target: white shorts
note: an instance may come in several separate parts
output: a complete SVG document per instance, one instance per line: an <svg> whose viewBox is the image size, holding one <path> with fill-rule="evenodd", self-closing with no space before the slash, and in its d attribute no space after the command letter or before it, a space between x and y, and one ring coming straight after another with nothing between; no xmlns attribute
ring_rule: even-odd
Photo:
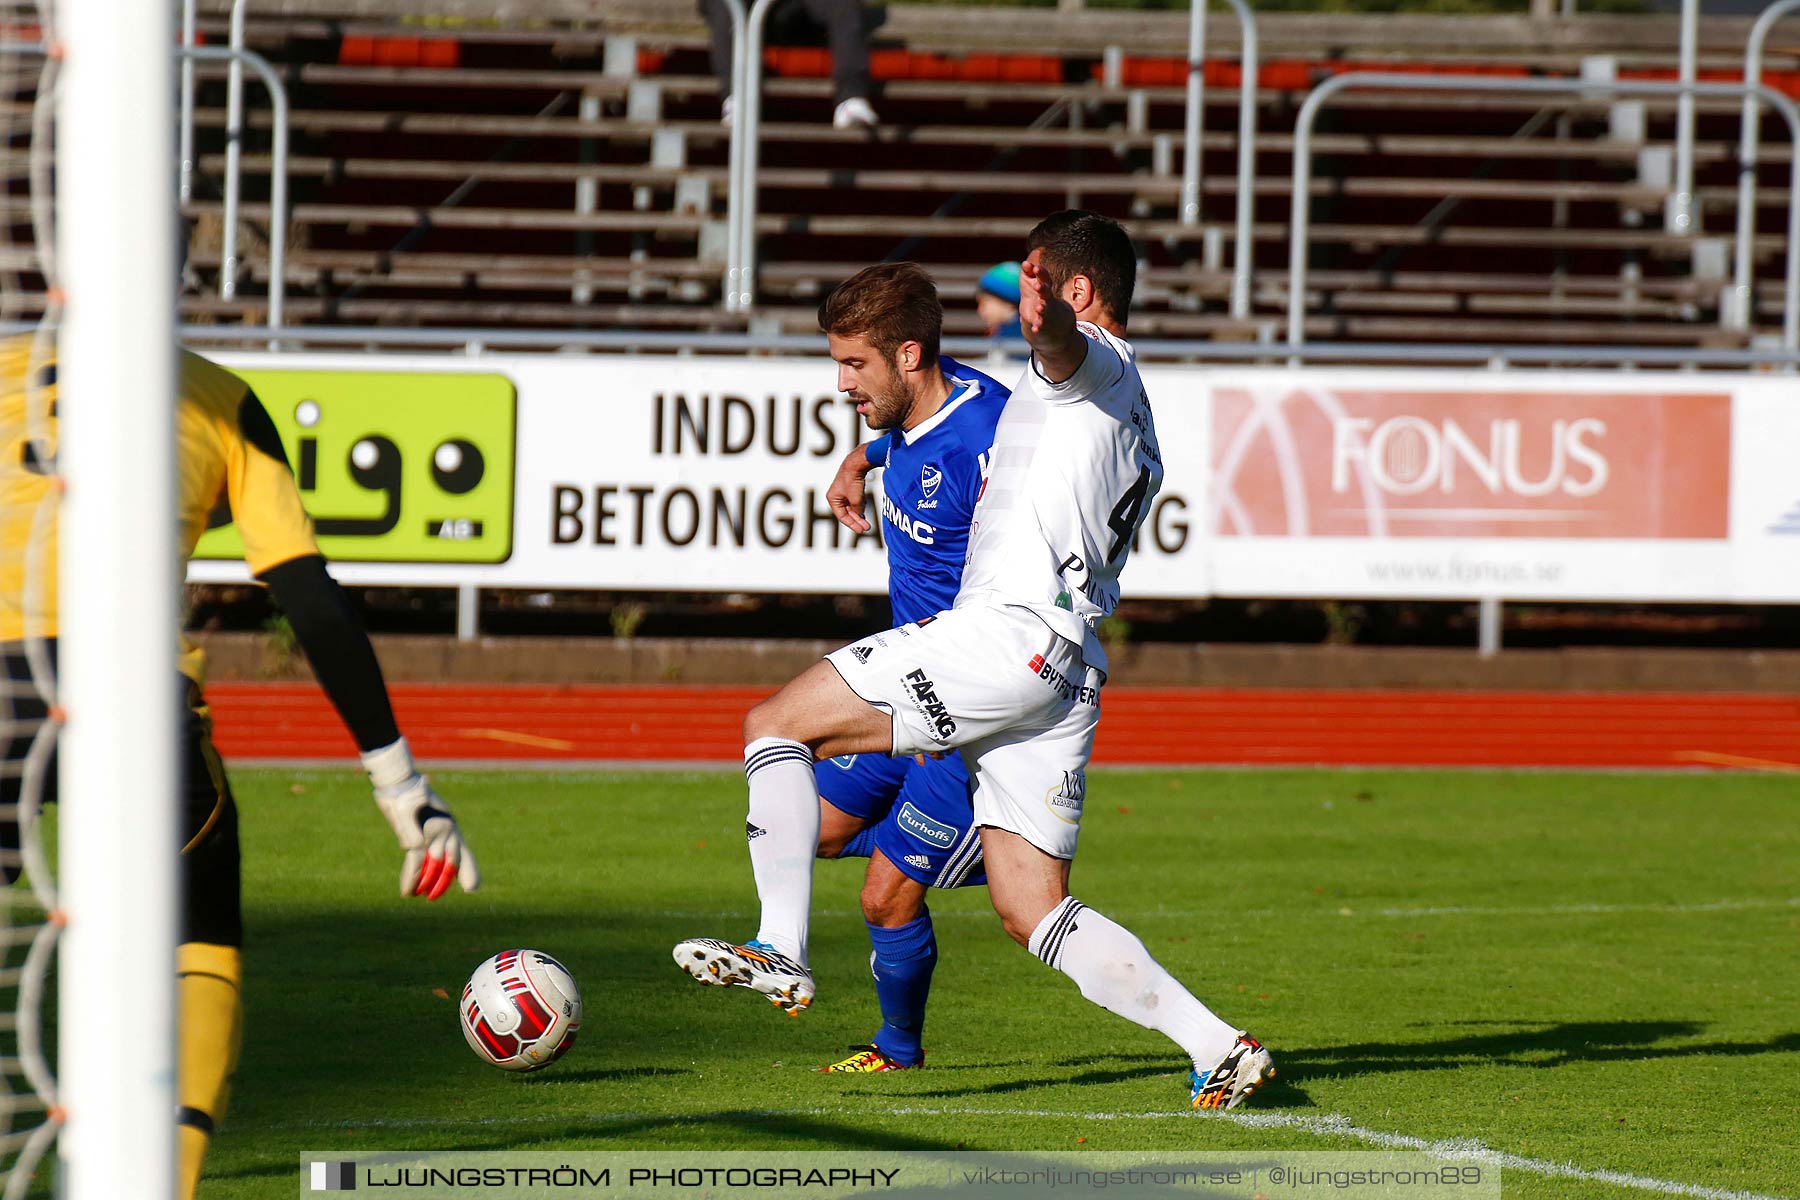
<svg viewBox="0 0 1800 1200"><path fill-rule="evenodd" d="M971 778L975 821L1016 833L1044 852L1064 860L1074 856L1085 792L1085 772L1098 722L1102 673L1086 666L1076 647L1023 607L968 607L866 638L826 656L855 693L892 717L894 756L960 749Z"/></svg>

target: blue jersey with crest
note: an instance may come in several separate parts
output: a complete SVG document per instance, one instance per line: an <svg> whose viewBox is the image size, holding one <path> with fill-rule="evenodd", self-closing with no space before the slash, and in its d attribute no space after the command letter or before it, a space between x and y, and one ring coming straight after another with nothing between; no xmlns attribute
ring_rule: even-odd
<svg viewBox="0 0 1800 1200"><path fill-rule="evenodd" d="M881 480L883 534L888 555L893 624L897 626L950 610L959 589L973 511L981 490L983 470L998 421L1011 389L945 356L938 363L950 386L950 395L938 412L911 430L893 430L873 444L871 458L885 467ZM885 442L885 460L878 456Z"/></svg>
<svg viewBox="0 0 1800 1200"><path fill-rule="evenodd" d="M951 359L939 357L951 393L939 411L910 431L890 430L866 448L871 462L885 467L882 477L882 532L887 550L893 625L925 620L951 608L960 585L974 508L981 491L984 463L1011 389ZM814 772L821 797L866 824L865 833L846 846L845 855L865 856L878 848L902 874L933 888L985 885L978 830L973 817L968 775L959 753L922 763L872 753L819 761Z"/></svg>

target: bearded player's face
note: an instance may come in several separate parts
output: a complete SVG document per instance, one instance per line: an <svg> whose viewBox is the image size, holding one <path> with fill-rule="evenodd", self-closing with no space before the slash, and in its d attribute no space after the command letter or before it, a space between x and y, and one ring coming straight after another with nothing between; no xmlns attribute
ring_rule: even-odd
<svg viewBox="0 0 1800 1200"><path fill-rule="evenodd" d="M837 387L855 402L857 411L871 429L884 430L898 426L912 406L913 398L908 383L895 361L885 357L864 338L830 334L828 340L831 355L838 366Z"/></svg>

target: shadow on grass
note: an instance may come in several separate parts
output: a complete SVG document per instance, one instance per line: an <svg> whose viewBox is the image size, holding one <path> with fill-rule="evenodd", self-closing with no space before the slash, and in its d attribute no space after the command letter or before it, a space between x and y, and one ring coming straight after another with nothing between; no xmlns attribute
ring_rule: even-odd
<svg viewBox="0 0 1800 1200"><path fill-rule="evenodd" d="M632 1079L687 1076L695 1073L687 1069L640 1066L605 1069L572 1070L565 1067L543 1076L533 1073L524 1076L523 1082L531 1086L553 1086L563 1084L610 1082Z"/></svg>
<svg viewBox="0 0 1800 1200"><path fill-rule="evenodd" d="M1162 1064L1166 1067L1169 1061L1169 1056L1165 1054L1086 1054L1055 1060L1052 1065L1072 1067L1130 1063L1149 1064Z"/></svg>
<svg viewBox="0 0 1800 1200"><path fill-rule="evenodd" d="M1447 1069L1472 1065L1499 1064L1535 1068L1552 1068L1580 1062L1633 1062L1693 1057L1743 1056L1800 1051L1800 1033L1783 1034L1764 1042L1688 1041L1703 1032L1705 1026L1691 1021L1553 1022L1501 1033L1466 1035L1433 1041L1356 1043L1339 1046L1276 1050L1279 1064L1296 1077L1327 1076L1337 1077Z"/></svg>
<svg viewBox="0 0 1800 1200"><path fill-rule="evenodd" d="M1017 1079L1000 1081L980 1086L911 1091L906 1094L910 1097L995 1096L1066 1085L1091 1086L1162 1076L1172 1079L1186 1074L1185 1064L1171 1060L1181 1060L1178 1053L1158 1060L1156 1065L1110 1070L1090 1070L1064 1077Z"/></svg>
<svg viewBox="0 0 1800 1200"><path fill-rule="evenodd" d="M1171 1093L1179 1100L1186 1092L1186 1067L1176 1055L1116 1055L1080 1056L1059 1060L1056 1066L1096 1066L1103 1063L1144 1064L1137 1066L1120 1066L1110 1070L1092 1069L1061 1077L1005 1080L977 1087L909 1091L907 1097L955 1097L998 1096L1060 1086L1096 1086L1138 1079L1163 1078L1170 1081ZM1314 1100L1283 1075L1292 1074L1285 1059L1277 1058L1279 1074L1256 1091L1254 1107L1304 1108L1315 1106Z"/></svg>
<svg viewBox="0 0 1800 1200"><path fill-rule="evenodd" d="M1706 1027L1698 1022L1669 1020L1598 1022L1469 1022L1464 1024L1505 1026L1504 1031L1465 1034L1436 1040L1369 1042L1317 1048L1271 1045L1280 1074L1257 1093L1255 1108L1313 1107L1313 1101L1296 1085L1307 1079L1453 1069L1476 1065L1507 1065L1538 1069L1559 1067L1580 1062L1644 1062L1695 1057L1739 1057L1775 1053L1800 1053L1800 1033L1785 1033L1764 1041L1700 1041ZM1067 1078L1008 1081L977 1088L915 1093L935 1096L999 1094L1064 1083L1095 1084L1168 1073L1167 1060L1157 1056L1080 1056L1058 1059L1057 1066L1143 1063L1148 1065L1082 1072Z"/></svg>
<svg viewBox="0 0 1800 1200"><path fill-rule="evenodd" d="M1273 1109L1290 1110L1318 1107L1312 1097L1298 1086L1293 1071L1278 1059L1278 1074L1274 1079L1266 1082L1257 1089L1249 1104L1252 1109L1259 1111Z"/></svg>

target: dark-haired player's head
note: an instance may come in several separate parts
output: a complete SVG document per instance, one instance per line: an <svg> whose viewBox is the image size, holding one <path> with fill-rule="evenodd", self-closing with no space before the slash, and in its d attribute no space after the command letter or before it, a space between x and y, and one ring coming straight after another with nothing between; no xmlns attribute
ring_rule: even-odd
<svg viewBox="0 0 1800 1200"><path fill-rule="evenodd" d="M943 313L934 282L915 262L880 263L859 271L834 289L820 305L817 321L828 338L831 356L838 364L838 388L851 397L870 428L889 429L900 425L927 384L936 375Z"/></svg>
<svg viewBox="0 0 1800 1200"><path fill-rule="evenodd" d="M1037 264L1054 293L1082 312L1086 300L1122 328L1126 323L1134 290L1137 259L1129 236L1121 225L1109 218L1082 210L1064 210L1043 218L1027 237L1028 258L1035 254Z"/></svg>

